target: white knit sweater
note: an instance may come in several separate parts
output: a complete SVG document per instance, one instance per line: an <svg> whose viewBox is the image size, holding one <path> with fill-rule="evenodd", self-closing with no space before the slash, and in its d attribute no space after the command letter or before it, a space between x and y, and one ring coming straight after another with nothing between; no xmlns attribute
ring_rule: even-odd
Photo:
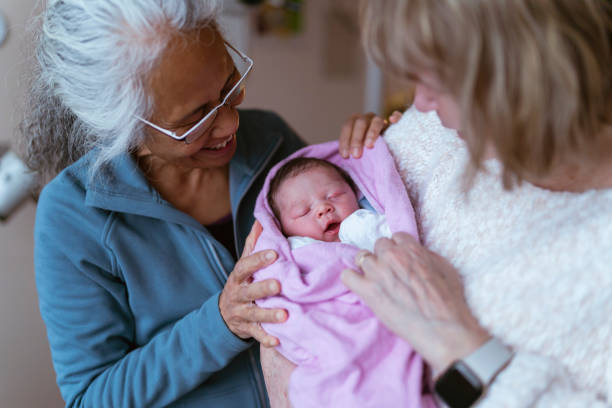
<svg viewBox="0 0 612 408"><path fill-rule="evenodd" d="M612 407L612 189L579 193L553 192L525 183L511 191L503 191L499 161L490 160L485 163L487 172L479 175L468 195L462 192L462 178L468 155L464 143L453 132L442 127L435 113L423 114L412 108L407 111L399 123L388 129L385 138L396 159L414 205L424 244L448 259L463 276L467 300L474 314L489 332L513 348L516 354L509 366L497 377L478 407Z"/></svg>

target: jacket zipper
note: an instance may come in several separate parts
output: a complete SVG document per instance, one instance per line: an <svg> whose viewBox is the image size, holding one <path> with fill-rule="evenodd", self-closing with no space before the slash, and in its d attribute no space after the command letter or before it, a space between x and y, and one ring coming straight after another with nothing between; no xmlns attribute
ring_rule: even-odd
<svg viewBox="0 0 612 408"><path fill-rule="evenodd" d="M264 162L253 176L244 190L244 192L238 200L236 207L236 215L233 220L233 227L234 237L237 238L237 222L239 209L244 197L255 181L266 167L282 143L284 139L281 134L279 138ZM250 364L258 390L258 394L260 398L260 403L262 408L268 406L264 397L267 394L264 388L264 382L255 358L252 348L249 348L248 351ZM237 257L240 258L240 253L238 249L238 240L235 238L235 246ZM218 257L217 260L219 262Z"/></svg>
<svg viewBox="0 0 612 408"><path fill-rule="evenodd" d="M266 393L262 386L262 382L260 376L258 367L251 347L247 350L249 357L249 362L251 369L254 374L256 384L259 398L260 406L263 408L267 406L264 396ZM218 266L227 282L228 274L224 268L213 245L211 244L209 240L206 240L206 243L209 249L212 253L215 260Z"/></svg>
<svg viewBox="0 0 612 408"><path fill-rule="evenodd" d="M242 200L252 185L270 161L280 146L284 138L280 135L279 139L266 159L259 169L254 175L251 179L249 183L244 190L244 192L238 200L236 207L236 216L233 220L233 227L234 237L237 238L237 216ZM237 257L239 258L241 254L240 254L238 246L238 241L239 240L235 239L235 248Z"/></svg>

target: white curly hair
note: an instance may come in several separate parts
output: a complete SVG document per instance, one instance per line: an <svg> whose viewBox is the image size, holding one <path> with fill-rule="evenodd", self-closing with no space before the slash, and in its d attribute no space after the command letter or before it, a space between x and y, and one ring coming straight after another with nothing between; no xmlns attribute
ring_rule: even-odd
<svg viewBox="0 0 612 408"><path fill-rule="evenodd" d="M29 88L24 118L20 126L22 150L26 163L44 179L48 179L95 147L97 156L90 167L91 177L113 158L137 146L144 136L142 124L135 116L148 117L154 104L145 87L147 77L173 35L207 27L217 28L216 21L222 4L222 0L48 0L37 22L34 34L35 49L28 80Z"/></svg>

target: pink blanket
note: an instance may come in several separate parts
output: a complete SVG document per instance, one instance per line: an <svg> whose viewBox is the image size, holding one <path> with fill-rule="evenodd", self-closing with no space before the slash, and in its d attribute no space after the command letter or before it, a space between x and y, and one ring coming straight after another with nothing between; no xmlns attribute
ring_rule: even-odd
<svg viewBox="0 0 612 408"><path fill-rule="evenodd" d="M404 231L417 236L414 214L406 191L383 139L379 138L374 148L366 151L361 159L343 159L338 153L338 142L330 142L306 147L275 166L270 172L256 202L255 216L263 226L263 231L254 250L275 249L280 257L274 264L257 272L255 280L274 278L281 282L282 290L281 295L264 299L257 302L261 307L286 309L289 313L288 322L281 324L265 324L264 329L281 340L277 350L297 366L290 379L289 396L293 407L435 407L431 395L423 392L423 361L407 343L387 330L360 299L343 285L339 278L341 271L347 268L357 269L353 261L358 248L342 243L315 243L291 251L266 200L270 180L282 164L291 158L301 156L316 157L327 160L345 169L376 211L385 214L392 232Z"/></svg>

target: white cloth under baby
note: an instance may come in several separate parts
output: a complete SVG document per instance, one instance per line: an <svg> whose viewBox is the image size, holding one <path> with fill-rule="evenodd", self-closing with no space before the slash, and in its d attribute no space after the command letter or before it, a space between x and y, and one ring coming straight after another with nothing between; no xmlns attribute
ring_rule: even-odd
<svg viewBox="0 0 612 408"><path fill-rule="evenodd" d="M375 243L379 238L384 237L390 238L392 234L384 216L375 212L364 209L359 209L343 220L340 226L339 233L340 242L352 245L369 251L373 251ZM324 241L317 240L309 237L299 236L292 236L287 238L292 250L307 245Z"/></svg>

